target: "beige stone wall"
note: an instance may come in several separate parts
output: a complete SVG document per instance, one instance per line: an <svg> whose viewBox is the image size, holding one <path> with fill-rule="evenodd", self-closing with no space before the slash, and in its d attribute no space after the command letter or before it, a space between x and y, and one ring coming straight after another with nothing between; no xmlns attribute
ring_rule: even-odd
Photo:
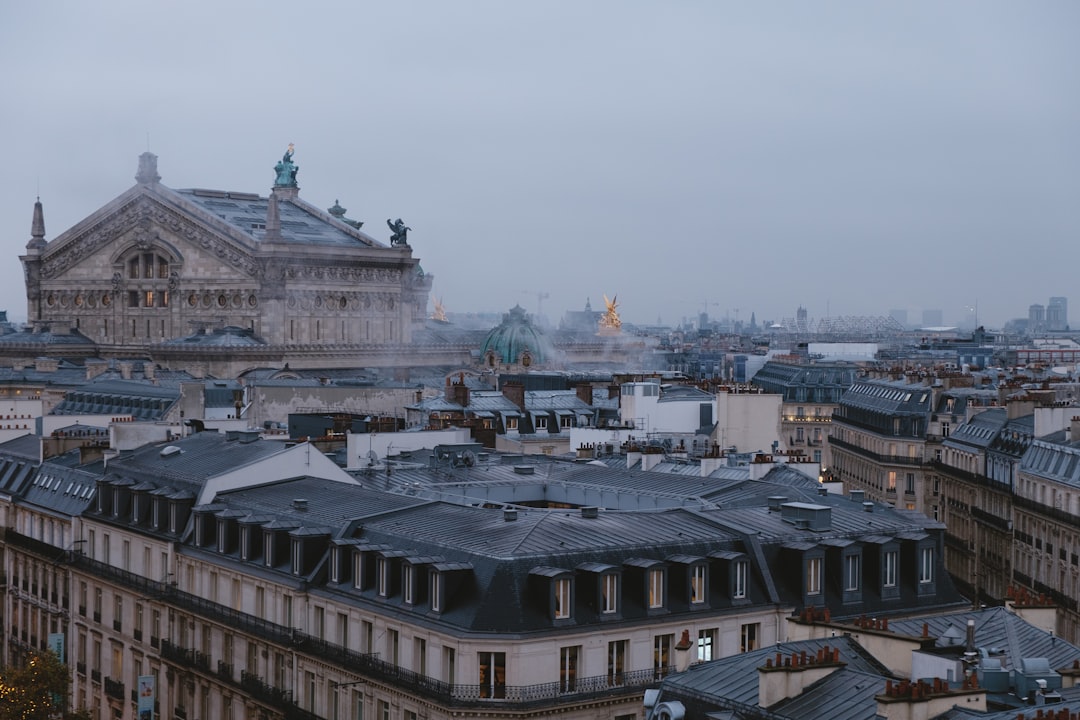
<svg viewBox="0 0 1080 720"><path fill-rule="evenodd" d="M139 347L193 334L199 323L210 327L228 325L248 328L273 345L326 345L409 343L413 323L424 317L430 280L415 277L416 262L408 248L346 247L334 248L276 243L267 247L233 228L215 223L197 208L187 207L181 197L161 186L140 186L129 191L53 241L40 254L40 274L30 283L40 291L28 300L30 320L65 321L103 347ZM37 259L28 264L28 272L36 272ZM152 259L149 278L143 258ZM134 270L130 261L136 257L140 261Z"/></svg>

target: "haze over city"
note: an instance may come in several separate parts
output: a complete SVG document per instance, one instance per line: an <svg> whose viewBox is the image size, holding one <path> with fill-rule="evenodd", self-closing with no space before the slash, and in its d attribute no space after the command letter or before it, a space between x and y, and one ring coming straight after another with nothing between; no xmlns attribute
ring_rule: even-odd
<svg viewBox="0 0 1080 720"><path fill-rule="evenodd" d="M301 198L326 209L337 201L376 238L388 242L387 218L404 218L416 256L435 278L432 294L451 312L503 311L517 303L556 322L564 312L614 296L630 323L675 322L701 313L762 321L792 316L801 304L811 315L883 315L898 307L916 324L923 309L941 309L944 323L978 322L996 326L1053 296L1074 294L1080 191L1080 50L1074 40L1080 9L1075 3L923 2L886 6L849 2L782 4L596 2L588 3L407 2L380 6L327 3L148 4L126 1L103 4L25 3L10 5L0 26L6 190L0 195L9 255L0 272L0 309L25 319L26 299L18 256L29 238L33 201L40 195L50 240L131 186L140 152L155 152L164 185L269 193L275 161L295 142Z"/></svg>

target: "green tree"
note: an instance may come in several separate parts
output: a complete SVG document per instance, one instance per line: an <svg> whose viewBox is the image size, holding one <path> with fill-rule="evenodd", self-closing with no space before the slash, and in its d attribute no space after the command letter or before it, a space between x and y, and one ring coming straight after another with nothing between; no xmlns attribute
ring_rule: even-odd
<svg viewBox="0 0 1080 720"><path fill-rule="evenodd" d="M47 720L58 716L65 709L70 687L70 671L52 651L26 653L25 660L20 666L5 668L0 674L0 720ZM87 717L87 713L76 713L63 716L69 718Z"/></svg>

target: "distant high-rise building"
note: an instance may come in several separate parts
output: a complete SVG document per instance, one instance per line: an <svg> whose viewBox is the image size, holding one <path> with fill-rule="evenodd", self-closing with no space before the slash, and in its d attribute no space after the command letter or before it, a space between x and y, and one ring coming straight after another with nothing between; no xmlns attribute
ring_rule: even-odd
<svg viewBox="0 0 1080 720"><path fill-rule="evenodd" d="M907 309L889 309L889 316L903 326L907 326Z"/></svg>
<svg viewBox="0 0 1080 720"><path fill-rule="evenodd" d="M1046 321L1047 329L1054 331L1066 330L1068 326L1067 315L1067 297L1050 297L1046 310Z"/></svg>
<svg viewBox="0 0 1080 720"><path fill-rule="evenodd" d="M922 325L925 327L939 327L943 325L943 314L941 309L924 309L922 313Z"/></svg>
<svg viewBox="0 0 1080 720"><path fill-rule="evenodd" d="M1029 305L1028 324L1029 331L1039 331L1045 328L1046 318L1045 306L1038 304Z"/></svg>

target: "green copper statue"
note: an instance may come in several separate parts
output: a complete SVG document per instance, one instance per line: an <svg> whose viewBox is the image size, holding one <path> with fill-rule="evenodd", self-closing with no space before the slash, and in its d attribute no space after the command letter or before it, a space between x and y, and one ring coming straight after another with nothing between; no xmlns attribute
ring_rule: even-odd
<svg viewBox="0 0 1080 720"><path fill-rule="evenodd" d="M274 169L277 174L275 182L275 186L282 187L297 187L296 177L299 167L292 162L294 151L294 144L290 143L281 161L275 165Z"/></svg>

